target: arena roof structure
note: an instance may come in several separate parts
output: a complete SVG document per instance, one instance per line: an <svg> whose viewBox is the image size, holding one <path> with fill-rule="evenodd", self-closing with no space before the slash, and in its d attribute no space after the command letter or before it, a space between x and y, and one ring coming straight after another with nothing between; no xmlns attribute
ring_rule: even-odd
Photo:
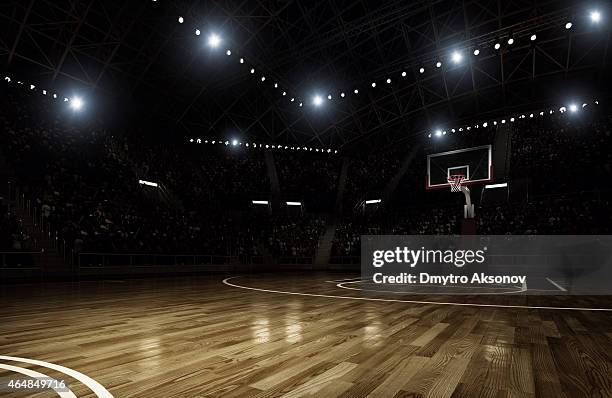
<svg viewBox="0 0 612 398"><path fill-rule="evenodd" d="M609 63L610 10L593 2L496 0L390 1L386 2L266 0L218 1L14 0L0 4L0 69L8 75L60 93L79 93L91 102L105 103L112 113L136 107L151 120L164 119L183 137L250 137L273 143L311 145L337 148L380 148L427 134L438 127L472 123L516 112L604 98L609 79L606 69ZM215 48L210 46L211 35L216 35Z"/></svg>

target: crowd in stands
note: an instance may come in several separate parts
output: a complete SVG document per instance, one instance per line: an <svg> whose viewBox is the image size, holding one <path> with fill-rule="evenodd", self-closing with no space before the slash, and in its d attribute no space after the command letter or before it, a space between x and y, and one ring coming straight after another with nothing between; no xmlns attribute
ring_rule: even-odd
<svg viewBox="0 0 612 398"><path fill-rule="evenodd" d="M11 251L19 251L32 249L34 245L32 238L22 227L20 222L14 212L10 211L7 205L1 203L0 208L0 250Z"/></svg>
<svg viewBox="0 0 612 398"><path fill-rule="evenodd" d="M51 226L74 252L186 253L252 256L314 256L321 236L334 209L344 157L340 155L274 151L267 160L264 150L251 150L224 144L201 144L148 139L144 133L128 134L110 133L95 123L77 125L69 116L49 110L26 95L14 94L2 98L0 114L0 146L19 184L20 194L29 199L47 225ZM513 128L510 150L509 180L527 177L531 182L528 196L503 203L479 203L475 193L477 230L481 234L513 234L608 233L611 223L607 182L612 174L611 119L593 113L579 118L558 114L518 123ZM406 160L411 147L406 145L368 156L349 156L344 198L344 212L337 225L332 251L332 256L358 256L360 251L360 236L364 234L459 234L462 215L462 197L448 193L432 194L424 191L425 154L494 142L496 129L489 125L467 136L449 134L446 143L432 139L420 147L413 163L407 170L388 206L354 206L374 194L378 197ZM2 210L0 243L4 249L23 250L32 244L30 234L21 228L13 213ZM278 208L262 213L255 212L250 200L275 197L304 201L306 213L294 214ZM269 176L270 160L276 172L280 192L275 192ZM157 182L159 186L155 188L138 184L139 179ZM597 191L601 193L584 196L578 192Z"/></svg>
<svg viewBox="0 0 612 398"><path fill-rule="evenodd" d="M334 154L325 154L313 157L311 153L301 152L274 152L275 163L282 195L288 200L299 201L308 204L307 209L314 212L332 212L334 207L341 168L342 158Z"/></svg>

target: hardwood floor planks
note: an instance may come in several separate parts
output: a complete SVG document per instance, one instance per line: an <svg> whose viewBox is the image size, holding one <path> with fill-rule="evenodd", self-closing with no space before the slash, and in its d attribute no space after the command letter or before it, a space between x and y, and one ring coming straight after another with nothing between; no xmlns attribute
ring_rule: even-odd
<svg viewBox="0 0 612 398"><path fill-rule="evenodd" d="M481 307L440 306L431 304L355 300L275 294L237 289L221 284L222 276L197 278L126 280L122 283L92 282L6 287L0 290L0 354L43 360L76 369L106 386L117 397L361 397L542 397L547 398L612 397L612 313L597 312ZM240 283L265 289L361 297L358 291L344 291L325 281L353 276L336 274L285 274L244 277ZM488 300L492 302L549 305L573 305L567 298L433 296L426 299L449 301ZM580 297L579 305L610 308L612 302L609 298ZM86 387L75 380L71 386L77 395L89 392ZM52 395L41 392L30 396L43 398ZM11 374L0 369L0 378ZM17 398L30 395L10 394ZM425 297L409 297L420 301Z"/></svg>

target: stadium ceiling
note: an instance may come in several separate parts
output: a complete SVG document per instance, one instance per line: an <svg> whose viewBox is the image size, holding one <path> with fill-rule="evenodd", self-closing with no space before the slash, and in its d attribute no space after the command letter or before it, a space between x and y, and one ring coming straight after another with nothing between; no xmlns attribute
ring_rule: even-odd
<svg viewBox="0 0 612 398"><path fill-rule="evenodd" d="M609 9L600 9L605 19L596 26L587 21L593 2L556 1L458 0L430 1L339 1L257 0L219 1L18 0L0 2L0 65L15 76L56 90L85 93L86 98L104 98L119 108L137 105L144 114L171 122L182 137L248 137L265 142L299 144L337 148L379 148L418 136L439 126L457 125L577 99L604 98L608 77L610 30L607 25ZM359 94L332 100L317 108L310 106L313 95L359 88ZM304 107L298 107L272 87L272 81L303 98ZM215 52L206 46L206 34L215 31L223 39L223 49ZM237 60L241 55L258 69L254 76ZM463 63L451 66L450 53L462 50ZM231 48L236 56L225 57L225 48ZM443 60L445 67L435 68L436 61ZM259 80L261 74L269 77L265 84ZM573 23L572 29L564 29L568 20ZM511 36L516 40L511 46L506 43ZM498 40L502 45L498 51L493 46ZM178 16L184 16L185 23L177 23ZM199 37L194 34L196 27L203 32ZM477 47L482 53L472 56ZM391 77L394 84L384 84ZM370 82L380 82L375 89ZM537 40L529 40L535 32Z"/></svg>

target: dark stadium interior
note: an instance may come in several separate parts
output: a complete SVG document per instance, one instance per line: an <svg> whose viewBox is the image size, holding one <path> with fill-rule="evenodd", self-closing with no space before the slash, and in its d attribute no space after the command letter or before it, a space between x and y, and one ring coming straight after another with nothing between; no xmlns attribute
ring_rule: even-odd
<svg viewBox="0 0 612 398"><path fill-rule="evenodd" d="M612 397L612 300L610 296L446 295L367 295L358 288L363 235L612 235L612 85L610 40L612 3L556 0L302 1L104 0L2 0L0 4L0 379L34 370L46 372L56 363L84 373L109 390L105 393L64 370L52 370L72 377L70 387L75 396L126 397L280 396L359 397ZM462 194L431 186L430 155L478 148L490 148L487 182L466 182L474 206L471 215ZM52 396L37 392L2 390L0 396ZM17 369L13 357L40 359Z"/></svg>

